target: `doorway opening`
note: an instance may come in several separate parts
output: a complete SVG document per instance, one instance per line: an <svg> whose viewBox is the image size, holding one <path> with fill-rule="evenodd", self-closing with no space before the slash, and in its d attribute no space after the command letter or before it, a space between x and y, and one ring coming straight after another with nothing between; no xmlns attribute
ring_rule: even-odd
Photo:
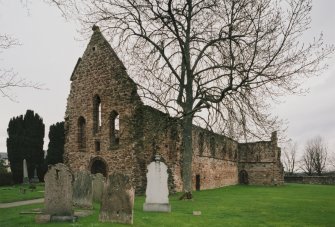
<svg viewBox="0 0 335 227"><path fill-rule="evenodd" d="M200 191L200 175L196 175L196 191Z"/></svg>
<svg viewBox="0 0 335 227"><path fill-rule="evenodd" d="M245 185L249 184L248 175L247 171L243 170L241 170L239 174L239 183L241 184L245 184Z"/></svg>
<svg viewBox="0 0 335 227"><path fill-rule="evenodd" d="M96 158L91 161L91 167L90 169L92 174L100 173L106 177L107 177L108 170L107 169L107 165L105 161L103 159L99 158Z"/></svg>

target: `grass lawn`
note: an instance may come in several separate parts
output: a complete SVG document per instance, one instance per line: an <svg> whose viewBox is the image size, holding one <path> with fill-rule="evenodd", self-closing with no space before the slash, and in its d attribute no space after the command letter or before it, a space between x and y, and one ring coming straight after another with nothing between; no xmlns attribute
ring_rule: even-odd
<svg viewBox="0 0 335 227"><path fill-rule="evenodd" d="M29 185L16 185L12 186L0 187L0 203L5 203L19 201L40 198L44 197L44 184L40 183L36 185L36 189L33 190L29 189ZM23 193L23 192L25 188L25 193ZM1 223L0 221L0 225L1 227Z"/></svg>
<svg viewBox="0 0 335 227"><path fill-rule="evenodd" d="M141 196L136 197L135 201L134 216L134 226L171 226L175 227L184 226L291 226L335 226L335 186L287 184L288 185L277 187L249 186L230 186L225 188L194 192L194 201L178 201L179 194L170 197L170 202L172 206L172 213L146 213L142 211L142 206L145 198ZM41 204L24 206L14 208L0 209L0 226L37 226L34 222L34 215L19 215L19 211L26 211L44 206ZM94 210L94 215L79 219L78 223L54 223L44 224L40 226L89 226L93 227L112 226L126 226L117 224L103 223L98 222L99 205L95 203ZM196 210L202 212L202 216L193 216L191 212Z"/></svg>

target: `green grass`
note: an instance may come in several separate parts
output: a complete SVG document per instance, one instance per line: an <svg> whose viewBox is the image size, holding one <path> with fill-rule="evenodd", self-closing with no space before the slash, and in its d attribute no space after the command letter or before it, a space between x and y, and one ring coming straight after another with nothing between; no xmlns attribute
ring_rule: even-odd
<svg viewBox="0 0 335 227"><path fill-rule="evenodd" d="M170 201L172 208L172 213L146 213L142 211L142 206L145 198L141 196L136 197L134 211L134 226L171 226L175 227L184 226L188 226L192 227L199 226L335 226L335 186L317 185L309 185L289 184L284 186L278 187L246 186L232 186L219 189L194 192L194 201L178 201L179 194L170 197ZM25 211L41 207L43 204L4 209L0 209L0 226L37 226L34 222L34 215L19 215L19 211ZM98 223L99 204L95 204L94 209L94 215L79 219L78 223L54 223L44 224L40 226L89 226L93 227L114 226L126 226L120 224ZM193 216L191 212L195 210L201 210L202 216Z"/></svg>
<svg viewBox="0 0 335 227"><path fill-rule="evenodd" d="M33 190L29 189L29 185L17 185L4 187L0 187L0 203L5 203L33 199L40 198L44 197L44 184L40 183L36 185L36 189ZM25 193L23 193L23 189L25 189ZM1 227L1 222L0 225Z"/></svg>

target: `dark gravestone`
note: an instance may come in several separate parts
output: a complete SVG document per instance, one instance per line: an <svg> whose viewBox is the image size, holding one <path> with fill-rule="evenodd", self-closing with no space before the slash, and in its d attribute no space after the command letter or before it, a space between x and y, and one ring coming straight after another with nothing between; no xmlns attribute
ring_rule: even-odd
<svg viewBox="0 0 335 227"><path fill-rule="evenodd" d="M102 222L111 222L118 223L133 224L133 217L134 195L134 191L130 183L128 176L120 174L114 174L109 176L106 183L104 184L104 188L103 192L101 205L99 219Z"/></svg>
<svg viewBox="0 0 335 227"><path fill-rule="evenodd" d="M105 179L105 178L102 174L98 173L93 175L93 201L96 202L101 202L102 195Z"/></svg>
<svg viewBox="0 0 335 227"><path fill-rule="evenodd" d="M85 171L80 171L75 173L74 175L75 181L74 179L73 192L73 205L76 207L81 208L92 209L93 195L93 191L92 182L93 178L89 171L83 170Z"/></svg>
<svg viewBox="0 0 335 227"><path fill-rule="evenodd" d="M73 176L70 170L66 165L60 163L49 167L49 169L44 178L45 184L45 206L44 213L51 215L72 215L73 213L72 199L73 181Z"/></svg>

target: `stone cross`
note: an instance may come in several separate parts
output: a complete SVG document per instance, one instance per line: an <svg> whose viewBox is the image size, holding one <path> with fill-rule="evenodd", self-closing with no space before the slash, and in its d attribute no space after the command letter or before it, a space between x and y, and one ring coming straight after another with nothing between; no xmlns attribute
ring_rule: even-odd
<svg viewBox="0 0 335 227"><path fill-rule="evenodd" d="M108 177L107 181L104 185L104 189L103 191L100 211L99 220L102 222L110 222L119 223L132 224L133 222L134 191L132 185L131 187L130 181L128 176L121 174L113 174Z"/></svg>
<svg viewBox="0 0 335 227"><path fill-rule="evenodd" d="M168 188L168 178L167 167L160 159L160 155L155 155L155 161L150 163L147 168L148 169L147 176L146 199L143 205L143 210L146 211L171 212L171 208L168 197L169 193Z"/></svg>
<svg viewBox="0 0 335 227"><path fill-rule="evenodd" d="M73 205L76 207L81 208L92 209L93 205L92 206L93 200L93 191L92 182L93 178L90 172L86 170L81 171L77 172L74 175L73 196Z"/></svg>
<svg viewBox="0 0 335 227"><path fill-rule="evenodd" d="M23 162L23 183L29 183L29 179L28 175L27 164L26 159L24 159Z"/></svg>
<svg viewBox="0 0 335 227"><path fill-rule="evenodd" d="M73 215L73 197L72 199L73 191L73 176L69 168L65 165L61 163L51 166L50 165L48 170L44 177L45 185L45 206L44 213L51 215L65 216L69 216Z"/></svg>

